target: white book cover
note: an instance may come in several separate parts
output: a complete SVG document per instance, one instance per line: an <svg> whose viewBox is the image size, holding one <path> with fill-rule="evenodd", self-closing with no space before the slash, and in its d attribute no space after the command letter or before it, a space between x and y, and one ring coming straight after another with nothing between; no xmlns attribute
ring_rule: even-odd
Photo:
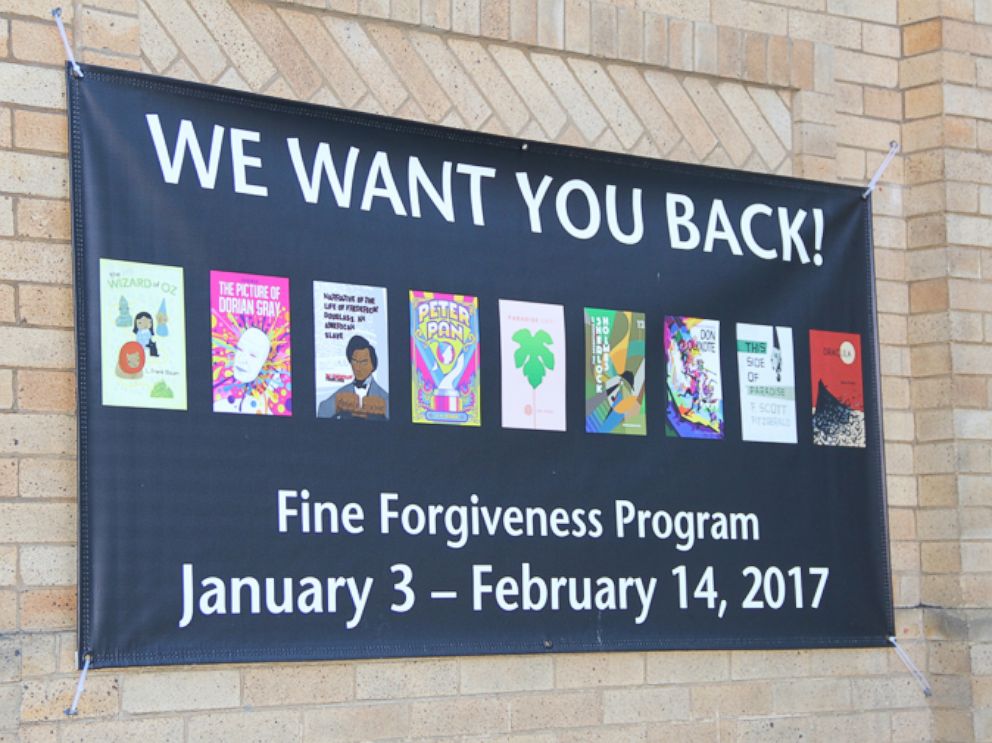
<svg viewBox="0 0 992 743"><path fill-rule="evenodd" d="M743 440L779 443L797 443L794 354L791 328L737 323L738 366Z"/></svg>
<svg viewBox="0 0 992 743"><path fill-rule="evenodd" d="M563 306L499 299L502 411L502 427L509 428L566 431L565 331Z"/></svg>
<svg viewBox="0 0 992 743"><path fill-rule="evenodd" d="M339 420L389 420L389 362L387 320L387 293L386 288L333 282L313 281L315 392L317 417Z"/></svg>

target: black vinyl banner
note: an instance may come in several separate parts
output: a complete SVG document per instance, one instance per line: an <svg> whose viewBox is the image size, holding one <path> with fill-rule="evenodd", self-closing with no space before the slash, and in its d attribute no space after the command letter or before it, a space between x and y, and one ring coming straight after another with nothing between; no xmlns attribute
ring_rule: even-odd
<svg viewBox="0 0 992 743"><path fill-rule="evenodd" d="M856 188L680 164L466 132L88 66L83 79L69 78L77 300L80 439L80 651L99 666L559 651L878 646L892 633L869 201Z"/></svg>

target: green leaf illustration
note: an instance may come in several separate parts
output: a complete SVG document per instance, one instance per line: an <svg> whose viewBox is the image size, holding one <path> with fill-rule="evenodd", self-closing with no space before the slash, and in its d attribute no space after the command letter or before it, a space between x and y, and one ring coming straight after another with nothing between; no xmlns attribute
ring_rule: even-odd
<svg viewBox="0 0 992 743"><path fill-rule="evenodd" d="M545 330L540 330L533 335L528 329L520 329L513 334L512 339L519 345L514 354L514 365L521 370L534 390L542 383L547 370L553 370L555 366L555 358L553 352L547 347L554 343L551 337Z"/></svg>

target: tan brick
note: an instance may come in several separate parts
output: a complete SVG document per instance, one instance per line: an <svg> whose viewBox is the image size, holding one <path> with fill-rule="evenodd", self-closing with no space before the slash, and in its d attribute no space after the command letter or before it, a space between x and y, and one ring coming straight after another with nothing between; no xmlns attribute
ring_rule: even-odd
<svg viewBox="0 0 992 743"><path fill-rule="evenodd" d="M71 701L76 683L76 677L32 680L25 681L22 685L21 719L27 722L48 721L60 721L65 719L64 710L67 706L67 699ZM80 697L78 709L78 719L110 716L117 713L119 701L119 690L118 681L115 677L104 672L94 672L87 678L85 694Z"/></svg>
<svg viewBox="0 0 992 743"><path fill-rule="evenodd" d="M961 550L958 542L933 542L920 544L921 569L927 573L958 573L961 569Z"/></svg>
<svg viewBox="0 0 992 743"><path fill-rule="evenodd" d="M229 12L226 5L214 3L207 0L193 0L190 4L205 25L213 39L223 50L243 78L253 90L257 90L276 73L276 68L263 49L240 20L237 14ZM326 36L318 46L314 46L301 39L301 43L308 52L318 55L326 53L325 46L335 47L332 42L326 42ZM319 33L320 26L312 15L307 17L315 33ZM328 72L332 77L338 74L336 68L328 67ZM194 25L195 32L200 33L199 28ZM348 62L341 60L346 66Z"/></svg>
<svg viewBox="0 0 992 743"><path fill-rule="evenodd" d="M14 404L13 381L13 370L7 369L0 369L0 411L8 411L12 409Z"/></svg>
<svg viewBox="0 0 992 743"><path fill-rule="evenodd" d="M491 115L492 111L479 89L474 84L471 78L465 73L455 57L441 39L433 35L417 33L410 37L417 52L430 69L442 88L448 91L448 96L463 119L465 128L476 129Z"/></svg>
<svg viewBox="0 0 992 743"><path fill-rule="evenodd" d="M27 498L65 498L74 496L76 487L77 470L75 460L66 459L32 458L20 460L19 488L21 496Z"/></svg>
<svg viewBox="0 0 992 743"><path fill-rule="evenodd" d="M935 18L902 27L902 35L903 53L907 56L914 56L919 54L937 50L941 47L942 25L941 19Z"/></svg>
<svg viewBox="0 0 992 743"><path fill-rule="evenodd" d="M644 656L639 653L605 654L583 654L562 654L555 657L555 685L559 688L581 688L603 686L623 686L644 684Z"/></svg>
<svg viewBox="0 0 992 743"><path fill-rule="evenodd" d="M490 52L508 80L519 90L527 93L523 98L530 110L534 115L542 130L551 138L556 137L567 123L567 116L552 92L522 52L508 47L492 46Z"/></svg>
<svg viewBox="0 0 992 743"><path fill-rule="evenodd" d="M25 110L16 110L14 114L14 144L18 149L39 150L58 153L67 153L67 124L65 115L61 113L53 113Z"/></svg>
<svg viewBox="0 0 992 743"><path fill-rule="evenodd" d="M84 8L81 14L81 35L86 47L121 54L137 55L140 49L139 42L139 26L137 17L102 12L91 8Z"/></svg>
<svg viewBox="0 0 992 743"><path fill-rule="evenodd" d="M773 703L775 712L791 714L809 712L843 711L852 707L850 684L847 679L795 679L776 683L773 687Z"/></svg>
<svg viewBox="0 0 992 743"><path fill-rule="evenodd" d="M534 45L537 41L537 27L538 23L537 0L522 0L509 4L510 28L509 38L513 41L528 45Z"/></svg>
<svg viewBox="0 0 992 743"><path fill-rule="evenodd" d="M214 81L224 69L227 62L222 50L192 8L185 2L171 2L167 0L145 0L146 5L163 28L180 47L201 81ZM172 52L167 48L159 48L157 58L162 62L167 62ZM242 6L238 4L231 4L236 11ZM142 47L146 46L143 38Z"/></svg>
<svg viewBox="0 0 992 743"><path fill-rule="evenodd" d="M934 474L954 472L954 445L950 443L939 443L924 443L917 445L915 452L915 469L918 474Z"/></svg>
<svg viewBox="0 0 992 743"><path fill-rule="evenodd" d="M377 25L369 28L370 34L378 43L381 50L397 69L403 69L406 85L431 121L440 121L451 108L452 103L430 68L416 52L408 37L397 28Z"/></svg>
<svg viewBox="0 0 992 743"><path fill-rule="evenodd" d="M645 72L645 79L690 146L697 157L703 158L716 146L717 140L700 112L677 79L672 75L659 71L652 71Z"/></svg>
<svg viewBox="0 0 992 743"><path fill-rule="evenodd" d="M751 82L763 83L767 81L767 39L766 34L749 32L744 34L743 49L744 60L743 58L744 77Z"/></svg>
<svg viewBox="0 0 992 743"><path fill-rule="evenodd" d="M589 691L566 692L538 692L509 697L510 726L512 730L532 730L556 727L582 727L594 725L600 721L602 713L597 693Z"/></svg>
<svg viewBox="0 0 992 743"><path fill-rule="evenodd" d="M773 702L772 686L770 682L760 681L751 681L746 683L736 683L693 686L691 690L691 708L693 717L730 717L747 715L752 716L769 714L772 710ZM682 692L688 689L677 689Z"/></svg>
<svg viewBox="0 0 992 743"><path fill-rule="evenodd" d="M629 107L623 95L611 81L603 67L597 63L586 60L571 60L570 65L578 80L595 103L604 114L611 128L620 140L624 148L630 148L641 136L643 129L638 118Z"/></svg>
<svg viewBox="0 0 992 743"><path fill-rule="evenodd" d="M413 736L427 736L481 734L507 732L510 726L509 701L506 697L466 697L416 702L410 704L410 713L409 734Z"/></svg>
<svg viewBox="0 0 992 743"><path fill-rule="evenodd" d="M784 650L786 651L763 651L759 652L745 651L731 651L731 677L738 680L755 679L770 679L788 677L799 677L808 676L810 664L808 651Z"/></svg>
<svg viewBox="0 0 992 743"><path fill-rule="evenodd" d="M953 414L954 422L954 433L958 439L981 439L992 440L992 411L984 410L955 410Z"/></svg>
<svg viewBox="0 0 992 743"><path fill-rule="evenodd" d="M18 231L21 236L32 238L39 238L68 241L71 236L70 215L69 203L65 201L44 200L22 197L17 200L16 209ZM66 273L67 280L72 277ZM69 253L67 247L64 252Z"/></svg>
<svg viewBox="0 0 992 743"><path fill-rule="evenodd" d="M730 680L730 654L724 651L701 652L690 651L688 652L670 652L652 653L647 656L647 683L652 684L708 682Z"/></svg>
<svg viewBox="0 0 992 743"><path fill-rule="evenodd" d="M88 743L93 740L103 743L130 743L137 740L143 743L171 743L184 738L184 722L182 718L171 718L117 720L93 722L81 722L66 726L62 733L62 743ZM201 730L201 721L194 717L190 724L192 730ZM237 738L242 741L250 740L249 736ZM288 741L293 738L279 738ZM218 737L212 740L222 740Z"/></svg>
<svg viewBox="0 0 992 743"><path fill-rule="evenodd" d="M20 571L23 584L30 586L74 586L77 576L76 567L76 547L67 545L21 545L20 550Z"/></svg>
<svg viewBox="0 0 992 743"><path fill-rule="evenodd" d="M656 722L689 719L692 715L692 706L688 687L644 687L632 689L609 689L603 691L603 719L605 723L646 722Z"/></svg>
<svg viewBox="0 0 992 743"><path fill-rule="evenodd" d="M66 629L74 627L76 622L76 586L67 587L27 589L22 589L19 594L19 605L20 625L23 630L41 630Z"/></svg>
<svg viewBox="0 0 992 743"><path fill-rule="evenodd" d="M644 61L648 64L663 67L668 63L668 19L664 16L649 12L644 14Z"/></svg>
<svg viewBox="0 0 992 743"><path fill-rule="evenodd" d="M988 476L974 475L963 475L959 477L960 489L960 504L968 506L975 506L986 505L988 502L988 496L992 491L992 477Z"/></svg>
<svg viewBox="0 0 992 743"><path fill-rule="evenodd" d="M64 74L61 68L46 68L11 62L0 61L0 90L4 91L3 95L6 103L10 104L57 109L65 109L64 85ZM61 50L55 59L61 59L64 54ZM0 171L7 168L0 166Z"/></svg>
<svg viewBox="0 0 992 743"><path fill-rule="evenodd" d="M16 391L18 409L42 412L61 412L70 413L75 411L75 395L76 385L74 372L44 371L23 369L18 371Z"/></svg>
<svg viewBox="0 0 992 743"><path fill-rule="evenodd" d="M2 545L0 548L0 586L8 587L17 584L17 579L18 546L14 545Z"/></svg>
<svg viewBox="0 0 992 743"><path fill-rule="evenodd" d="M7 632L11 633L19 630L18 617L18 592L15 590L0 590L0 632Z"/></svg>
<svg viewBox="0 0 992 743"><path fill-rule="evenodd" d="M355 673L356 695L358 699L393 699L423 697L448 696L457 694L459 690L459 669L456 660L426 660L402 661L375 664L364 664L357 667Z"/></svg>
<svg viewBox="0 0 992 743"><path fill-rule="evenodd" d="M923 410L915 413L916 434L920 441L929 441L946 440L953 437L953 422L951 411L942 409L938 410Z"/></svg>
<svg viewBox="0 0 992 743"><path fill-rule="evenodd" d="M248 710L231 713L215 713L191 716L188 725L188 735L186 739L190 743L211 743L224 740L248 742L278 741L282 743L290 743L303 740L302 735L301 713L289 710L271 711Z"/></svg>
<svg viewBox="0 0 992 743"><path fill-rule="evenodd" d="M983 441L971 441L960 439L957 444L956 451L956 463L958 471L965 473L987 473L992 472L992 443Z"/></svg>
<svg viewBox="0 0 992 743"><path fill-rule="evenodd" d="M297 96L308 99L320 88L322 80L320 74L301 47L295 43L292 35L272 8L246 0L231 0L231 5L251 32Z"/></svg>
<svg viewBox="0 0 992 743"><path fill-rule="evenodd" d="M324 71L324 75L343 105L347 107L355 105L369 90L362 80L338 45L329 37L328 32L321 24L315 23L313 15L293 10L279 8L279 14L291 31L319 68ZM258 71L258 78L262 79L265 69ZM267 66L268 58L264 57ZM269 79L271 74L263 79Z"/></svg>
<svg viewBox="0 0 992 743"><path fill-rule="evenodd" d="M68 174L67 163L64 159L20 152L0 151L0 190L12 193L55 198L66 198L68 194Z"/></svg>
<svg viewBox="0 0 992 743"><path fill-rule="evenodd" d="M948 282L944 279L933 279L933 280L914 282L910 286L910 310L915 313L940 311L948 308L949 300L949 291Z"/></svg>
<svg viewBox="0 0 992 743"><path fill-rule="evenodd" d="M954 309L989 312L992 307L992 283L957 279L952 279L948 282L949 300L950 307Z"/></svg>
<svg viewBox="0 0 992 743"><path fill-rule="evenodd" d="M958 344L954 344L951 349L952 365L954 373L975 374L987 374L989 369L992 369L992 346L974 346Z"/></svg>
<svg viewBox="0 0 992 743"><path fill-rule="evenodd" d="M480 0L480 31L482 36L498 39L510 39L510 21L509 0Z"/></svg>
<svg viewBox="0 0 992 743"><path fill-rule="evenodd" d="M57 670L56 657L56 651L57 643L56 636L47 633L41 634L23 634L21 640L21 656L22 660L21 673L23 678L53 674Z"/></svg>
<svg viewBox="0 0 992 743"><path fill-rule="evenodd" d="M8 458L0 458L0 498L13 498L17 496L17 484L19 465L20 461L18 458L10 457Z"/></svg>
<svg viewBox="0 0 992 743"><path fill-rule="evenodd" d="M791 82L790 46L788 38L782 36L773 36L768 39L767 50L767 73L769 82L775 85L786 86Z"/></svg>
<svg viewBox="0 0 992 743"><path fill-rule="evenodd" d="M613 59L618 57L619 31L617 8L610 4L594 2L591 6L591 51L594 56L600 56Z"/></svg>
<svg viewBox="0 0 992 743"><path fill-rule="evenodd" d="M565 45L565 0L537 0L537 44L545 48L563 49Z"/></svg>
<svg viewBox="0 0 992 743"><path fill-rule="evenodd" d="M458 689L464 694L497 693L501 692L550 689L554 684L554 671L551 658L540 656L503 656L482 658L464 658L456 665L458 678L452 679L452 669L445 665L442 677L434 679L442 693L453 693ZM385 680L385 684L390 685L399 693L409 682L403 681L404 673ZM365 678L367 688L375 688L384 681L374 678L371 667ZM415 668L407 665L407 673ZM359 694L362 688L360 671Z"/></svg>
<svg viewBox="0 0 992 743"><path fill-rule="evenodd" d="M0 364L11 366L51 368L72 368L74 358L73 341L72 332L65 330L42 329L21 327L0 327Z"/></svg>
<svg viewBox="0 0 992 743"><path fill-rule="evenodd" d="M29 455L36 454L63 455L74 453L76 432L75 419L68 416L44 414L2 413L0 417L0 453Z"/></svg>
<svg viewBox="0 0 992 743"><path fill-rule="evenodd" d="M14 235L14 204L15 200L9 196L0 196L0 237L9 237Z"/></svg>
<svg viewBox="0 0 992 743"><path fill-rule="evenodd" d="M19 306L21 322L33 325L69 327L74 327L73 308L73 293L70 287L22 284L19 289Z"/></svg>
<svg viewBox="0 0 992 743"><path fill-rule="evenodd" d="M19 61L61 66L61 61L64 57L64 51L59 36L53 30L51 23L15 19L10 22L10 36L13 55ZM66 29L71 38L72 28L68 25Z"/></svg>
<svg viewBox="0 0 992 743"><path fill-rule="evenodd" d="M122 711L134 714L183 710L204 710L238 706L240 701L240 681L238 672L233 670L214 671L173 671L128 675L123 680Z"/></svg>
<svg viewBox="0 0 992 743"><path fill-rule="evenodd" d="M564 7L564 22L565 48L570 51L581 53L589 53L591 49L591 0L569 0Z"/></svg>
<svg viewBox="0 0 992 743"><path fill-rule="evenodd" d="M382 105L386 112L393 112L408 96L406 88L389 66L359 24L329 17L324 20L329 31L364 81L373 91L376 98Z"/></svg>
<svg viewBox="0 0 992 743"><path fill-rule="evenodd" d="M788 126L783 120L776 121L776 115L757 89L748 92L743 86L732 83L722 83L717 86L719 94L741 123L764 162L772 167L777 166L786 154L786 147L791 148L791 120L785 106L779 106L778 115L788 120Z"/></svg>
<svg viewBox="0 0 992 743"><path fill-rule="evenodd" d="M340 704L329 707L315 708L304 712L304 740L309 741L364 741L368 740L409 737L411 733L410 717L411 713L409 703L379 704L349 705ZM480 728L477 732L485 732Z"/></svg>
<svg viewBox="0 0 992 743"><path fill-rule="evenodd" d="M693 41L694 32L693 23L670 18L668 25L668 35L669 67L678 70L692 70L694 64Z"/></svg>

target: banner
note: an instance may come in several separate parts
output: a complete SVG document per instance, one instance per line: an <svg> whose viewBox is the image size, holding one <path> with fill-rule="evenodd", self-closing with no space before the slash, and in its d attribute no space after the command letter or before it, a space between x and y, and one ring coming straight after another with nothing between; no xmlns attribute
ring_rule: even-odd
<svg viewBox="0 0 992 743"><path fill-rule="evenodd" d="M69 77L78 329L80 500L79 644L95 666L531 652L885 645L892 628L869 202L855 188L680 164L483 135L87 66L84 79Z"/></svg>

